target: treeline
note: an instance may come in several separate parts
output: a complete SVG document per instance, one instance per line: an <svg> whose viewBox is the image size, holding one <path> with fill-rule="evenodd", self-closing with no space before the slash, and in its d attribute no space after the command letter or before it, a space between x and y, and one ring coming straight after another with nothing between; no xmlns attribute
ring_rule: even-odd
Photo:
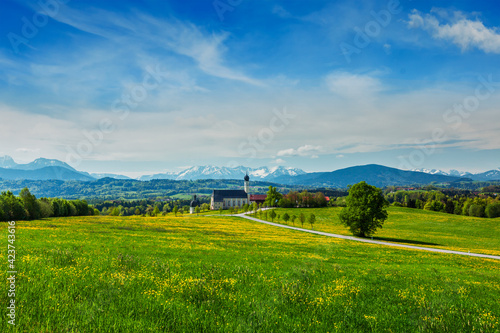
<svg viewBox="0 0 500 333"><path fill-rule="evenodd" d="M500 217L500 199L497 194L491 192L479 194L469 191L464 191L453 189L440 191L433 190L431 191L404 191L404 190L386 193L387 200L397 206L449 213L458 215L493 218ZM493 187L487 190L494 190L497 188Z"/></svg>
<svg viewBox="0 0 500 333"><path fill-rule="evenodd" d="M0 196L0 221L8 221L33 220L43 218L54 217L77 216L94 215L94 209L84 200L68 200L57 198L44 198L38 199L25 187L17 197L11 191L2 192Z"/></svg>
<svg viewBox="0 0 500 333"><path fill-rule="evenodd" d="M276 195L275 188L270 190L267 194L266 205L271 206L276 206L276 204L272 204L277 202L279 207L284 208L292 208L296 207L309 208L313 208L326 207L328 203L324 194L321 192L312 193L305 190L301 192L295 191L291 191L284 195L279 196L278 192Z"/></svg>
<svg viewBox="0 0 500 333"><path fill-rule="evenodd" d="M136 200L131 201L123 200L104 201L93 205L99 211L101 215L120 216L130 216L134 215L151 216L165 215L172 212L176 214L179 212L189 212L189 207L191 200L182 200L184 199L174 200L166 198L162 199L158 199L154 200L150 199ZM200 204L200 210L205 211L210 209L210 197L206 196L199 196L198 200Z"/></svg>

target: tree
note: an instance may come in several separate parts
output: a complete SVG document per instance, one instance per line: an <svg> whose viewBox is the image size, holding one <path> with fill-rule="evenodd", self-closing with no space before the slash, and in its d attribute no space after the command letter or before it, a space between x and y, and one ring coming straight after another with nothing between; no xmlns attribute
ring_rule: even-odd
<svg viewBox="0 0 500 333"><path fill-rule="evenodd" d="M176 204L173 209L174 214L176 217L179 210L178 206Z"/></svg>
<svg viewBox="0 0 500 333"><path fill-rule="evenodd" d="M196 206L195 211L196 214L198 215L200 212L200 207L198 206Z"/></svg>
<svg viewBox="0 0 500 333"><path fill-rule="evenodd" d="M219 209L219 213L222 214L223 210L223 209L222 205Z"/></svg>
<svg viewBox="0 0 500 333"><path fill-rule="evenodd" d="M39 219L41 216L41 212L39 203L37 201L36 197L30 193L29 189L26 187L21 190L21 191L19 195L23 203L25 209L27 210L29 219Z"/></svg>
<svg viewBox="0 0 500 333"><path fill-rule="evenodd" d="M273 210L271 210L269 214L269 217L271 218L272 222L276 216L276 212Z"/></svg>
<svg viewBox="0 0 500 333"><path fill-rule="evenodd" d="M293 226L294 224L294 223L297 218L297 216L296 215L292 215L291 219Z"/></svg>
<svg viewBox="0 0 500 333"><path fill-rule="evenodd" d="M493 218L500 217L500 203L498 202L494 203L492 203L488 204L486 208L485 213L488 218Z"/></svg>
<svg viewBox="0 0 500 333"><path fill-rule="evenodd" d="M135 215L141 215L141 212L139 208L136 208L135 211Z"/></svg>
<svg viewBox="0 0 500 333"><path fill-rule="evenodd" d="M382 190L363 181L349 187L349 193L346 199L346 207L340 212L339 217L341 222L348 227L355 236L368 237L372 235L377 229L382 227L383 223L387 218L388 214L385 208L389 205L383 194Z"/></svg>
<svg viewBox="0 0 500 333"><path fill-rule="evenodd" d="M49 199L45 198L44 198L37 200L40 208L41 218L46 218L50 217L54 215L54 213L52 209L52 206Z"/></svg>
<svg viewBox="0 0 500 333"><path fill-rule="evenodd" d="M283 197L281 193L277 192L276 187L270 186L269 187L269 191L267 192L267 196L265 202L266 205L270 207L275 207L279 204L278 203L282 198Z"/></svg>
<svg viewBox="0 0 500 333"><path fill-rule="evenodd" d="M119 216L120 214L120 209L118 207L114 207L109 215L112 216Z"/></svg>
<svg viewBox="0 0 500 333"><path fill-rule="evenodd" d="M471 204L469 208L469 216L478 217L484 217L485 215L485 207L479 204Z"/></svg>
<svg viewBox="0 0 500 333"><path fill-rule="evenodd" d="M283 219L286 224L290 219L290 217L288 213L286 213L283 215Z"/></svg>
<svg viewBox="0 0 500 333"><path fill-rule="evenodd" d="M256 216L257 212L258 206L256 202L255 201L252 205L252 209L254 213L254 217Z"/></svg>
<svg viewBox="0 0 500 333"><path fill-rule="evenodd" d="M156 217L160 212L159 207L157 206L156 205L153 211L152 214L153 215Z"/></svg>
<svg viewBox="0 0 500 333"><path fill-rule="evenodd" d="M311 229L313 229L313 224L315 223L316 219L315 215L312 213L311 213L308 219L308 221L311 225Z"/></svg>
<svg viewBox="0 0 500 333"><path fill-rule="evenodd" d="M305 213L300 213L299 218L300 221L303 228L304 223L306 219L305 215L303 214Z"/></svg>
<svg viewBox="0 0 500 333"><path fill-rule="evenodd" d="M28 213L24 207L22 200L13 195L13 193L9 191L5 192L2 192L0 199L0 208L3 211L4 219L10 221L23 220L28 217Z"/></svg>

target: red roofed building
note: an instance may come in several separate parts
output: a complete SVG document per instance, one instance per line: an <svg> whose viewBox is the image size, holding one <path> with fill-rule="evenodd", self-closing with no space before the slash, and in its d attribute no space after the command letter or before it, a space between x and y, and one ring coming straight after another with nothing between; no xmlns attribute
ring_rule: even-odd
<svg viewBox="0 0 500 333"><path fill-rule="evenodd" d="M258 204L263 204L265 201L267 197L267 195L265 194L251 194L250 197L250 203L256 202Z"/></svg>

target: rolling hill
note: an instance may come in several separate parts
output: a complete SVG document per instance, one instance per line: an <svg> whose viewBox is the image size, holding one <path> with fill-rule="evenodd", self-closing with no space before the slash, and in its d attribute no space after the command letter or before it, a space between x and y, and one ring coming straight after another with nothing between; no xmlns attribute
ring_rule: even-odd
<svg viewBox="0 0 500 333"><path fill-rule="evenodd" d="M33 180L68 180L89 181L96 180L92 177L84 174L64 167L58 166L49 166L34 170L7 169L5 168L0 168L0 178L4 180L26 180L24 179Z"/></svg>
<svg viewBox="0 0 500 333"><path fill-rule="evenodd" d="M429 184L434 182L441 183L446 183L468 180L465 178L411 171L406 171L374 164L351 167L330 172L321 172L309 173L292 177L283 176L274 179L275 182L287 185L301 185L323 187L333 187L344 188L349 185L364 181L370 184L378 187L393 186L405 186L417 184Z"/></svg>

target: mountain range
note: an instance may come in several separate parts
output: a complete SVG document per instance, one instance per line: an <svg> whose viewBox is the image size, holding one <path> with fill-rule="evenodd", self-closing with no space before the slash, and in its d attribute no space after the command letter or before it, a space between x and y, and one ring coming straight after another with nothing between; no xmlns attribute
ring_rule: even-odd
<svg viewBox="0 0 500 333"><path fill-rule="evenodd" d="M479 173L474 174L469 172L464 172L456 170L451 170L447 172L437 169L415 169L411 171L421 172L436 175L441 175L458 177L462 177L469 178L476 181L483 181L500 180L500 168L496 170L490 170L485 172Z"/></svg>
<svg viewBox="0 0 500 333"><path fill-rule="evenodd" d="M373 185L381 187L393 185L399 186L416 184L445 183L450 183L458 181L487 181L500 180L500 169L475 174L453 170L446 172L435 169L419 169L407 171L372 164L363 166L356 166L329 172L316 172L308 173L300 169L280 166L269 168L270 167L250 168L242 166L234 167L200 166L191 167L178 172L170 172L141 176L137 180L146 181L157 179L178 180L205 180L210 179L223 180L234 179L241 180L247 172L251 180L272 182L277 184L290 185L300 185L320 187L335 187L342 188L363 180ZM41 158L26 164L18 164L10 156L2 156L0 160L0 179L7 180L63 180L92 181L105 178L112 178L126 180L131 180L128 176L104 173L90 173L79 171L60 160Z"/></svg>
<svg viewBox="0 0 500 333"><path fill-rule="evenodd" d="M216 179L241 179L248 173L249 176L254 179L259 180L271 181L279 177L291 177L306 174L306 172L300 169L280 166L270 168L266 167L254 168L248 168L243 166L231 167L205 166L194 166L179 172L164 173L140 177L139 180L165 179L178 180Z"/></svg>

